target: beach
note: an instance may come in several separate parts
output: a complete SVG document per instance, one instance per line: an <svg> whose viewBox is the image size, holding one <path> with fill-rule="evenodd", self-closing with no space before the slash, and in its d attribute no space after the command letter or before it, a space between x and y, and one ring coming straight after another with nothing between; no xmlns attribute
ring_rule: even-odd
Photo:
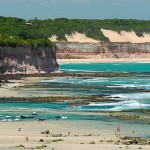
<svg viewBox="0 0 150 150"><path fill-rule="evenodd" d="M44 80L52 79L52 77L42 77L42 74L41 77L27 77L21 78L17 80L9 80L9 82L7 83L2 83L0 89L0 94L1 92L0 96L1 98L4 97L29 97L34 96L36 95L32 95L26 94L17 88L20 87L31 84L33 84L39 81ZM46 97L48 96L50 96L46 94L42 96ZM37 94L36 97L40 96L40 92L38 96Z"/></svg>
<svg viewBox="0 0 150 150"><path fill-rule="evenodd" d="M57 76L41 75L36 77L34 76L18 76L18 79L9 79L8 82L2 82L0 87L1 109L1 114L9 116L10 115L15 116L23 114L30 114L36 110L38 114L36 118L31 120L25 120L21 119L21 121L15 122L13 117L13 122L0 122L0 149L42 149L65 150L69 149L74 150L78 149L85 150L116 150L121 149L125 150L128 149L135 150L140 149L147 150L150 148L149 141L150 130L149 129L149 111L142 112L142 110L138 110L135 113L132 107L138 109L145 108L149 108L149 104L145 104L146 100L141 103L135 100L129 104L128 101L118 102L106 101L104 94L101 98L105 100L101 102L96 106L100 99L99 96L95 96L93 103L87 104L84 105L83 100L88 98L89 91L93 95L98 92L112 90L120 84L123 85L118 93L122 92L122 87L124 92L127 92L128 96L130 95L129 90L131 93L131 99L135 92L142 92L143 95L148 93L148 89L142 89L144 85L148 85L149 78L145 77L141 77L137 78L134 74L127 74L126 76L123 69L123 73L118 73L117 77L111 78L111 72L105 74L97 73L98 77L90 76L91 74L84 72L82 76L76 77L76 74L72 73L73 77L70 73L65 76ZM69 117L66 119L56 120L55 115L61 115L61 113ZM119 132L119 136L115 134L117 125L121 126L121 131ZM38 118L48 117L46 121L39 122ZM107 83L117 83L117 86L112 87ZM129 107L131 111L127 112L124 108ZM124 110L123 112L117 111L118 107ZM143 84L141 90L138 86ZM132 139L130 137L136 138L140 137L140 139ZM122 139L125 137L129 138L126 140ZM87 60L90 64L93 61ZM135 80L138 88L135 87ZM47 130L50 134L45 134ZM108 86L100 86L103 85L108 84ZM100 111L104 109L109 111ZM68 63L76 61L72 60ZM85 94L87 97L81 96ZM48 100L52 98L52 102ZM128 83L131 82L131 87ZM70 102L72 104L65 104ZM141 139L145 141L140 142ZM45 100L44 102L39 99ZM109 112L110 109L114 110ZM63 64L66 61L62 61ZM119 96L113 96L117 98ZM60 101L57 101L58 97ZM73 93L75 89L75 94ZM93 100L92 98L88 100Z"/></svg>
<svg viewBox="0 0 150 150"><path fill-rule="evenodd" d="M121 63L136 62L143 62L147 63L145 62L150 62L150 58L131 58L133 59L129 58L118 58L120 59L112 58L99 58L96 56L95 58L93 55L93 58L83 59L57 59L58 63L113 63L117 62L115 63L123 62Z"/></svg>
<svg viewBox="0 0 150 150"><path fill-rule="evenodd" d="M150 16L148 15L150 11L150 0L87 0L0 0L1 9L0 24L0 150L87 150L150 150Z"/></svg>
<svg viewBox="0 0 150 150"><path fill-rule="evenodd" d="M51 149L58 150L62 149L63 150L70 149L75 150L79 148L80 149L85 150L89 149L90 150L101 150L106 149L110 150L115 149L113 150L122 149L138 149L143 148L141 149L147 150L149 149L149 145L123 145L122 142L124 140L118 139L120 138L115 137L114 129L114 125L112 126L105 124L105 129L104 127L104 123L99 123L101 129L98 129L100 130L94 128L92 123L80 121L79 122L71 121L61 121L39 122L35 121L37 122L21 122L1 123L0 126L0 133L1 131L0 140L0 148L3 149L15 149L13 150L20 149ZM48 129L50 133L51 134L41 134L41 132L47 131ZM21 131L18 131L18 128L21 128ZM26 137L28 137L28 141L26 141ZM121 141L117 143L117 141ZM127 131L126 134L128 134Z"/></svg>

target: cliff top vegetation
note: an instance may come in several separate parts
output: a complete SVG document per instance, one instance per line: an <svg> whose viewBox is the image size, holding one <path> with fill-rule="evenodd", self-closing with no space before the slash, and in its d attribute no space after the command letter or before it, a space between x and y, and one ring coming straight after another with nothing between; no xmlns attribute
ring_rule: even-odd
<svg viewBox="0 0 150 150"><path fill-rule="evenodd" d="M33 49L33 48L44 47L51 47L55 46L50 40L46 39L22 39L17 37L13 37L6 35L0 35L0 46L2 47L6 46L9 47L29 47Z"/></svg>
<svg viewBox="0 0 150 150"><path fill-rule="evenodd" d="M0 20L0 40L4 39L4 35L8 37L8 36L12 38L11 39L7 39L7 41L16 41L16 39L20 39L15 43L19 42L23 44L34 43L41 43L40 39L42 39L43 44L48 44L46 40L45 39L47 39L53 35L56 35L58 38L58 40L66 40L65 35L66 34L71 34L75 32L83 33L88 37L106 42L110 40L106 37L105 37L101 30L102 28L104 29L108 29L113 30L119 32L123 30L126 31L133 31L135 32L137 36L143 36L143 33L150 33L150 21L141 20L119 19L94 20L80 19L75 19L59 18L52 20L53 19L40 20L36 18L27 21L23 19L10 17L2 17L1 15Z"/></svg>

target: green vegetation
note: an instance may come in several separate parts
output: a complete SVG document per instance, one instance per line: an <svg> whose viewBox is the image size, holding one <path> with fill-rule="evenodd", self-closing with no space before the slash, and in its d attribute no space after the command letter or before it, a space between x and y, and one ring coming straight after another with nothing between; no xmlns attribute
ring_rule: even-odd
<svg viewBox="0 0 150 150"><path fill-rule="evenodd" d="M3 46L12 47L28 47L32 48L45 47L50 47L54 45L52 44L54 43L50 42L50 40L46 39L26 39L28 40L18 38L16 37L11 37L7 35L0 35L0 46L5 47Z"/></svg>
<svg viewBox="0 0 150 150"><path fill-rule="evenodd" d="M46 38L53 36L51 35L56 35L58 38L58 40L66 40L65 35L66 34L70 34L75 32L84 33L89 37L106 42L110 40L109 39L103 35L103 33L99 30L103 28L113 30L119 32L123 30L127 31L131 31L132 30L136 32L137 36L143 36L143 33L150 33L150 21L138 20L134 20L126 19L128 20L120 19L113 19L99 20L75 19L59 18L52 20L53 19L42 20L38 20L37 18L27 21L23 19L10 17L2 17L1 15L0 20L0 35L5 35L13 37L15 37L18 39L28 40L29 39L35 40L40 39L48 39Z"/></svg>

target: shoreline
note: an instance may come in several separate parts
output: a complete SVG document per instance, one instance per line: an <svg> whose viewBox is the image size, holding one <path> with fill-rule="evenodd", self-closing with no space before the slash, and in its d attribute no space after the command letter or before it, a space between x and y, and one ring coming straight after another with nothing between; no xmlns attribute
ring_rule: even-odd
<svg viewBox="0 0 150 150"><path fill-rule="evenodd" d="M101 116L105 116L107 115L114 118L116 121L109 120L107 121L99 119L95 120L73 120L72 118L67 120L48 120L43 122L39 122L34 120L32 121L8 122L0 122L0 133L1 131L0 140L0 149L10 149L14 150L27 149L42 149L65 150L69 149L74 150L78 149L85 150L89 149L92 150L114 150L123 149L121 150L131 149L135 150L140 149L145 150L149 150L149 145L145 142L149 143L150 139L148 136L149 134L149 126L148 122L149 118L146 118L147 116L143 114L141 119L140 122L142 122L143 118L146 119L146 123L137 123L136 119L129 118L134 116L134 111L129 113L133 115L122 115L126 113L115 112L109 113L111 112L72 112L71 114L84 115L96 115L97 117ZM20 92L21 90L20 86L29 86L39 81L44 80L49 80L58 77L27 77L19 78L19 80L11 80L7 83L2 83L2 87L0 87L0 100L4 96L9 95L10 97L15 96L22 98L23 97L27 98L31 96L28 93ZM125 140L122 139L115 136L115 130L117 125L121 125L121 137L141 137L141 139L147 139L141 145L140 141L138 144L124 144ZM71 113L66 111L60 111L56 113L62 114L61 113L66 115ZM51 134L42 134L40 133L45 131L49 130ZM31 110L26 111L22 110L24 114L29 114ZM49 111L51 112L46 112L47 114L51 114L56 112ZM133 142L134 140L130 139L126 141L130 141ZM28 141L25 141L26 137L28 137ZM18 131L18 128L21 128L21 131ZM130 129L129 126L131 125L133 126ZM135 121L130 122L131 119ZM48 97L46 94L43 96ZM148 139L145 138L148 137Z"/></svg>
<svg viewBox="0 0 150 150"><path fill-rule="evenodd" d="M149 149L149 145L139 144L140 145L132 144L127 145L123 143L126 141L117 137L116 138L114 131L116 127L116 123L111 126L106 123L97 122L96 124L91 123L93 122L73 121L68 121L70 122L62 121L53 121L49 122L45 121L46 122L23 122L1 123L0 126L0 133L1 131L0 140L0 148L4 149L9 148L7 149L19 150L23 148L24 149L50 149L65 150L69 149L74 150L78 149L87 150L87 149L94 150L105 150L103 149L112 150L116 150L120 149L124 150L129 149L139 149L140 146L143 150L147 150ZM127 130L129 129L127 127L123 126L122 125L121 134L123 138L125 134L126 135L134 135L131 131L132 129ZM44 132L49 130L50 134L45 134ZM95 125L100 127L98 128L100 129L95 129ZM28 137L28 141L25 141L26 137ZM18 131L18 128L21 128L21 131ZM90 131L89 129L90 126Z"/></svg>
<svg viewBox="0 0 150 150"><path fill-rule="evenodd" d="M83 79L86 75L86 78L97 77L126 77L131 76L134 74L126 73L127 74L123 73L103 73L99 72L101 73L86 73L82 74L78 73L79 74L69 73L70 74L65 73L55 74L47 74L31 75L20 74L14 75L16 74L8 75L4 75L2 81L1 79L0 88L0 98L5 97L3 98L12 97L32 97L46 97L53 96L66 97L64 96L74 97L72 96L68 95L56 94L46 94L46 93L41 95L39 92L39 94L35 93L29 93L27 92L30 89L34 88L34 89L38 88L35 83L37 83L43 80L50 80L57 79L62 77L73 78L78 78L83 77ZM75 97L82 97L84 96L77 95ZM6 78L6 82L5 80ZM26 90L27 88L27 91Z"/></svg>
<svg viewBox="0 0 150 150"><path fill-rule="evenodd" d="M58 64L61 63L129 63L127 62L133 63L131 62L135 63L133 62L137 63L140 62L138 63L142 62L141 63L143 62L148 63L150 62L150 58L118 58L120 59L112 58L94 58L94 57L90 59L89 58L87 59L57 59Z"/></svg>

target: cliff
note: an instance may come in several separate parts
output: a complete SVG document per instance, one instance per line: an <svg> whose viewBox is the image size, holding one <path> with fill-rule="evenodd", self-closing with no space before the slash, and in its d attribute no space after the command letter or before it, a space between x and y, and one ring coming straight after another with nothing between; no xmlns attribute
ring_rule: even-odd
<svg viewBox="0 0 150 150"><path fill-rule="evenodd" d="M56 59L55 49L52 47L45 47L31 48L26 46L24 47L8 47L4 46L6 47L0 47L0 74L15 74L19 73L24 74L45 73L48 73L56 71L59 69Z"/></svg>
<svg viewBox="0 0 150 150"><path fill-rule="evenodd" d="M58 59L84 59L93 58L93 56L99 59L100 58L140 58L150 58L150 43L116 43L110 42L108 43L100 42L96 44L97 43L88 43L70 42L56 42L57 48L56 54Z"/></svg>

